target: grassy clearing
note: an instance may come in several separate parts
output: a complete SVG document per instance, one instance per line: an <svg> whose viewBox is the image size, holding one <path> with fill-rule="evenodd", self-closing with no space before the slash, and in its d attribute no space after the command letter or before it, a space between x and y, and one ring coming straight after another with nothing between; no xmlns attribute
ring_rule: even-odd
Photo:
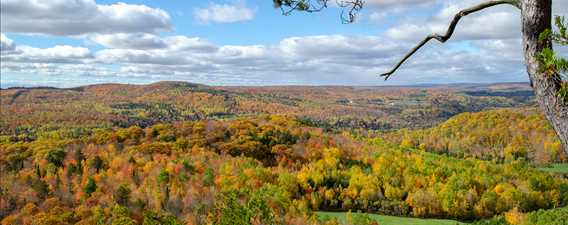
<svg viewBox="0 0 568 225"><path fill-rule="evenodd" d="M559 163L557 164L552 164L542 167L538 168L541 170L549 172L558 173L568 174L568 163Z"/></svg>
<svg viewBox="0 0 568 225"><path fill-rule="evenodd" d="M462 223L454 220L436 219L427 219L413 218L401 217L389 216L373 214L366 214L372 219L378 221L380 225L452 225L465 224L467 223ZM346 212L317 212L318 217L323 218L325 217L338 219L341 223L346 223Z"/></svg>

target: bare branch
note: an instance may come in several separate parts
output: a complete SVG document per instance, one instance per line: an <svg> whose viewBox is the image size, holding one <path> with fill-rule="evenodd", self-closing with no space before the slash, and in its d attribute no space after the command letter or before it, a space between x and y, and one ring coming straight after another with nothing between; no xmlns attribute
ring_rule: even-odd
<svg viewBox="0 0 568 225"><path fill-rule="evenodd" d="M283 15L289 15L294 11L317 12L321 11L322 9L327 8L327 5L329 0L298 0L273 0L274 6L281 9Z"/></svg>
<svg viewBox="0 0 568 225"><path fill-rule="evenodd" d="M320 11L327 7L330 0L273 0L274 6L281 9L283 15L289 15L295 11L302 11L311 13ZM338 6L342 8L342 12L341 17L342 23L350 23L354 22L358 12L362 9L364 4L364 0L336 0Z"/></svg>
<svg viewBox="0 0 568 225"><path fill-rule="evenodd" d="M365 1L359 0L344 0L340 1L338 0L337 3L342 9L341 17L342 23L346 24L354 22L357 15L359 11L363 8L364 2ZM348 9L347 11L344 9ZM345 16L347 13L347 17Z"/></svg>
<svg viewBox="0 0 568 225"><path fill-rule="evenodd" d="M444 35L439 34L435 33L431 34L426 37L420 42L409 52L388 72L379 75L388 80L391 75L409 58L423 46L432 39L438 40L439 42L444 43L451 38L460 19L472 13L491 7L498 5L507 4L512 5L520 9L520 4L519 0L493 0L484 2L469 8L462 10L455 15L446 32Z"/></svg>

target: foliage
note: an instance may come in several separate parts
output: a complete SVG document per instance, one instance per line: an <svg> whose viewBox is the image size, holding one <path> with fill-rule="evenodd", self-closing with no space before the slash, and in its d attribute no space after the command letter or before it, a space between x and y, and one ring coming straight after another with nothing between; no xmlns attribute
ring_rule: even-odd
<svg viewBox="0 0 568 225"><path fill-rule="evenodd" d="M57 167L59 167L63 166L64 159L66 154L62 149L56 149L48 152L47 157L46 159L51 163Z"/></svg>
<svg viewBox="0 0 568 225"><path fill-rule="evenodd" d="M567 80L568 64L568 60L564 58L560 58L556 56L555 52L549 48L545 48L539 55L539 59L545 65L543 66L547 73L551 74L554 73L559 73L563 79L559 88L557 92L558 97L564 102L568 105L568 85ZM557 30L547 30L540 34L539 39L541 41L551 41L559 45L564 46L568 46L568 34L567 29L568 25L565 21L565 17L556 16L554 20Z"/></svg>
<svg viewBox="0 0 568 225"><path fill-rule="evenodd" d="M235 119L243 116L269 114L283 114L297 116L307 123L327 128L342 129L359 128L377 130L389 130L403 127L416 128L431 126L462 112L473 111L495 108L534 105L534 95L530 87L525 84L471 85L456 88L455 86L378 88L326 87L213 87L181 82L161 82L147 85L102 84L68 89L46 88L24 88L2 89L0 93L0 137L24 141L30 141L43 138L50 139L76 138L100 130L122 127L144 128L160 123L168 124L180 121L211 119ZM158 138L162 141L174 141L170 134L164 133ZM119 140L127 136L117 135ZM137 131L131 135L141 135Z"/></svg>
<svg viewBox="0 0 568 225"><path fill-rule="evenodd" d="M360 213L353 214L349 211L346 216L349 225L379 225L377 224L379 223L374 220L368 215Z"/></svg>
<svg viewBox="0 0 568 225"><path fill-rule="evenodd" d="M96 183L95 183L94 179L90 178L89 178L85 187L84 188L84 192L89 196L94 192L96 191L97 187Z"/></svg>
<svg viewBox="0 0 568 225"><path fill-rule="evenodd" d="M236 192L223 193L222 200L216 206L214 212L214 224L223 225L245 225L253 223L258 224L276 224L274 214L268 206L265 200L267 196L264 196L259 192L255 194L247 201L241 203Z"/></svg>
<svg viewBox="0 0 568 225"><path fill-rule="evenodd" d="M505 219L503 216L497 216L497 217L490 219L477 221L471 224L476 225L509 225L509 224Z"/></svg>
<svg viewBox="0 0 568 225"><path fill-rule="evenodd" d="M391 143L400 145L405 148L420 148L430 152L450 155L456 157L474 157L487 160L492 160L496 162L509 161L517 159L524 159L536 164L545 164L568 161L568 157L564 152L555 132L541 113L537 112L533 109L516 110L510 109L502 109L498 110L492 110L475 113L464 113L454 117L439 125L432 128L420 130L402 130L385 133L371 134L370 136L379 136Z"/></svg>
<svg viewBox="0 0 568 225"><path fill-rule="evenodd" d="M513 224L530 225L563 225L567 224L568 218L568 208L564 207L560 208L545 210L540 210L523 214L519 214L518 212L514 212L515 216L509 215L496 217L492 219L486 220L477 221L471 224L474 225L509 225ZM509 216L509 220L505 218Z"/></svg>
<svg viewBox="0 0 568 225"><path fill-rule="evenodd" d="M407 143L384 141L391 136L364 138L345 132L331 132L321 128L306 126L292 117L273 115L231 120L206 120L159 124L143 128L137 126L109 129L86 128L79 136L56 135L53 130L48 138L43 132L37 133L44 138L31 141L12 139L0 143L0 161L5 162L16 154L20 161L16 167L7 163L0 164L2 179L0 197L3 224L26 224L30 221L60 224L271 224L335 224L341 222L357 224L374 224L373 215L352 214L343 221L317 220L313 213L318 210L370 212L396 216L455 218L462 220L476 220L501 215L516 208L529 219L529 212L568 205L568 181L559 174L545 172L531 167L525 160L512 158L498 163L465 157L458 158L447 155L436 155L427 148L423 150L413 149L420 141L410 132L406 132ZM537 134L549 128L539 128L542 124L532 123L527 126ZM506 146L519 139L504 140ZM487 119L480 116L478 123Z"/></svg>
<svg viewBox="0 0 568 225"><path fill-rule="evenodd" d="M121 185L117 190L114 195L114 198L117 203L124 206L127 206L129 202L130 198L131 191L128 187L127 185Z"/></svg>
<svg viewBox="0 0 568 225"><path fill-rule="evenodd" d="M143 223L141 224L146 225L181 225L184 224L177 220L174 216L165 214L160 214L149 211L145 211L144 214Z"/></svg>
<svg viewBox="0 0 568 225"><path fill-rule="evenodd" d="M507 222L508 223L512 225L518 225L522 223L524 219L524 215L517 209L519 208L515 208L505 213L505 219Z"/></svg>
<svg viewBox="0 0 568 225"><path fill-rule="evenodd" d="M550 210L539 210L535 212L528 213L525 217L523 225L565 225L568 220L568 207L556 209Z"/></svg>

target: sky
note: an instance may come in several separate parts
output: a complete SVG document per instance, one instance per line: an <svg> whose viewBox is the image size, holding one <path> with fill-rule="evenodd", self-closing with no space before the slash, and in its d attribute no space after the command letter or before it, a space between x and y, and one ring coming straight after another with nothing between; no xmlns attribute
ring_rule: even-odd
<svg viewBox="0 0 568 225"><path fill-rule="evenodd" d="M412 58L386 83L378 75L389 70L408 50L429 33L445 31L454 14L463 8L474 5L482 0L366 0L365 8L358 14L355 23L341 24L341 9L334 4L319 13L296 13L286 16L273 7L272 0L182 0L154 1L131 0L116 1L106 0L0 0L1 16L0 25L0 86L4 88L16 86L43 86L70 87L100 83L119 83L142 84L168 80L185 81L213 85L403 85L445 83L470 83L523 82L528 81L522 59L519 10L507 5L493 7L462 19L452 39L444 44L431 41ZM568 16L568 0L553 0L553 14ZM561 56L568 56L568 49L562 48L557 50Z"/></svg>

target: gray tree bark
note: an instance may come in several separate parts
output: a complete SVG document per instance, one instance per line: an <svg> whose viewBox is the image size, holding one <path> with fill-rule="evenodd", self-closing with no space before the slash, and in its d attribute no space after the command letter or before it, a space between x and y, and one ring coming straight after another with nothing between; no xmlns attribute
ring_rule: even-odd
<svg viewBox="0 0 568 225"><path fill-rule="evenodd" d="M552 12L552 5L551 0L521 0L522 37L525 62L529 78L538 102L546 117L552 125L562 143L565 152L568 153L568 106L562 100L557 97L557 92L559 89L562 81L560 75L556 73L552 74L544 71L543 63L538 60L537 56L544 48L552 48L551 42L539 42L539 34L546 30L551 28Z"/></svg>

